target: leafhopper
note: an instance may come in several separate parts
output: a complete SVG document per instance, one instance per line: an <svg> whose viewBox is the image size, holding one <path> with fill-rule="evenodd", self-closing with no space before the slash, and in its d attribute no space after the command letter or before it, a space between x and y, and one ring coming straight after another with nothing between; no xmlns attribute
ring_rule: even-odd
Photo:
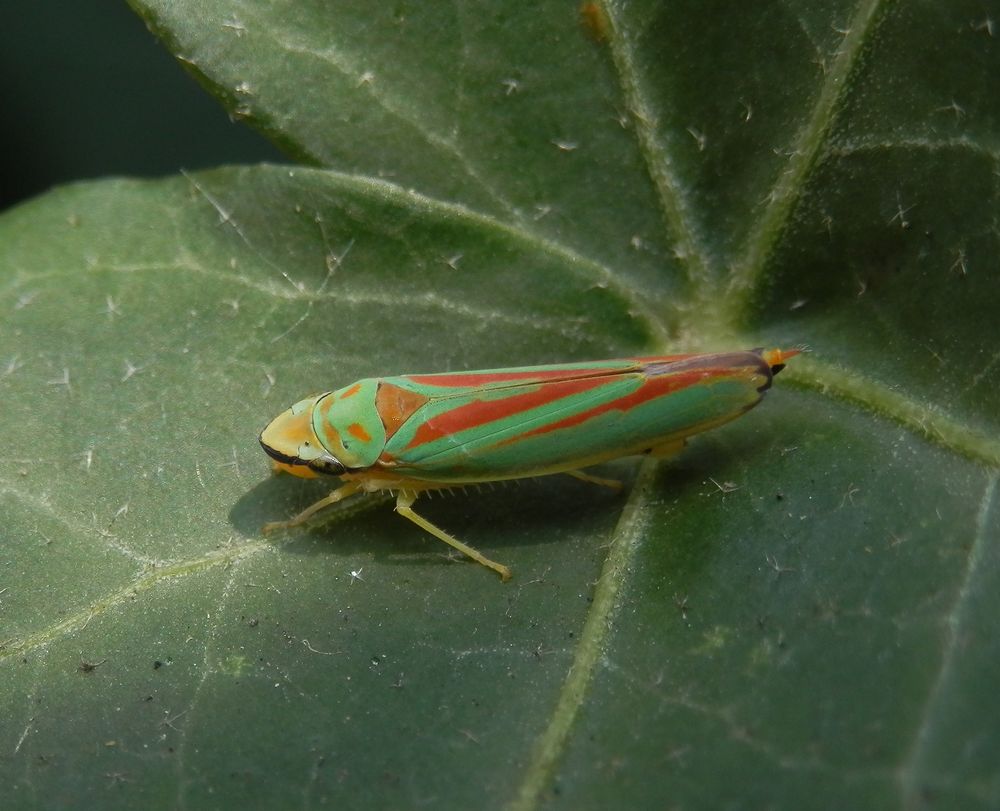
<svg viewBox="0 0 1000 811"><path fill-rule="evenodd" d="M581 469L616 458L646 453L662 458L680 452L688 437L733 420L758 404L775 376L799 350L757 349L748 351L662 356L437 374L419 374L363 379L343 388L304 398L270 422L258 438L276 470L305 478L338 477L341 485L290 520L265 524L264 533L299 526L321 510L359 492L391 491L396 497L396 512L507 580L511 570L465 544L413 511L412 505L420 493L457 486L561 473L616 488L621 483L584 473Z"/></svg>

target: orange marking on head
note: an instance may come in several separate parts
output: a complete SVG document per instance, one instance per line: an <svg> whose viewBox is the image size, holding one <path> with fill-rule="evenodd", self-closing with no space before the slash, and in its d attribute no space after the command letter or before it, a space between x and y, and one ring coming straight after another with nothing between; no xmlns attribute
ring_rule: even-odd
<svg viewBox="0 0 1000 811"><path fill-rule="evenodd" d="M368 442L371 441L371 436L360 423L352 423L347 429L350 434L357 439L364 442Z"/></svg>
<svg viewBox="0 0 1000 811"><path fill-rule="evenodd" d="M340 445L340 436L338 431L328 421L323 420L322 424L323 438L328 443L327 447L331 447L336 448L339 443Z"/></svg>
<svg viewBox="0 0 1000 811"><path fill-rule="evenodd" d="M340 443L340 437L338 431L333 427L328 418L328 414L335 401L333 396L322 398L318 405L319 411L321 418L318 422L323 436L319 438L326 441L328 448L336 448Z"/></svg>
<svg viewBox="0 0 1000 811"><path fill-rule="evenodd" d="M360 391L361 387L361 382L354 384L341 395L340 394L340 399L345 399L352 396L356 394Z"/></svg>

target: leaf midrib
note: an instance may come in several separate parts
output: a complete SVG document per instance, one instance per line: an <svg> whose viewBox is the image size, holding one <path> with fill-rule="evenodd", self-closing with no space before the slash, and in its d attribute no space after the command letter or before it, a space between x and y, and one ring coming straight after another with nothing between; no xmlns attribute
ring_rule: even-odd
<svg viewBox="0 0 1000 811"><path fill-rule="evenodd" d="M537 742L529 766L516 796L509 807L509 811L528 811L537 806L551 781L552 774L563 754L575 719L585 699L591 681L604 652L604 647L618 603L618 595L627 575L649 519L648 510L653 501L652 494L658 463L647 458L643 463L610 540L608 553L601 571L572 662L549 721Z"/></svg>

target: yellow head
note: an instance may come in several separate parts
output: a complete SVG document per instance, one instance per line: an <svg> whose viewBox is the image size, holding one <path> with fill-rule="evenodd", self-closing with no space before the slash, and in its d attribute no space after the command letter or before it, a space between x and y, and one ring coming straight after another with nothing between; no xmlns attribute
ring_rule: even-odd
<svg viewBox="0 0 1000 811"><path fill-rule="evenodd" d="M339 475L345 471L344 465L330 454L316 435L313 424L313 414L316 404L329 393L325 393L301 400L272 420L260 434L259 440L264 450L272 459L273 470L305 478L315 478L322 474Z"/></svg>

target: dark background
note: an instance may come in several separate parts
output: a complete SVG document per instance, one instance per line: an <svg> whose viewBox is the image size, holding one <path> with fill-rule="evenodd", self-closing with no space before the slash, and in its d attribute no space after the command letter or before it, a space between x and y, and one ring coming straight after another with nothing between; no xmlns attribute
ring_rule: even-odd
<svg viewBox="0 0 1000 811"><path fill-rule="evenodd" d="M156 40L123 0L90 0L80 3L63 0L33 0L0 4L0 211L62 183L91 178L122 175L152 177L224 164L283 160L281 153L245 124L231 122L223 109Z"/></svg>

